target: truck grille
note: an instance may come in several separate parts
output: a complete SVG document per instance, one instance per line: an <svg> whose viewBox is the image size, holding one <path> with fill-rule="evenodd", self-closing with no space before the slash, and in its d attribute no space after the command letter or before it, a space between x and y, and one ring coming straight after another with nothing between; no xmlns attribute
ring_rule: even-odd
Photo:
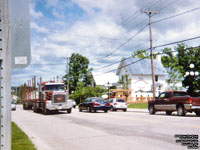
<svg viewBox="0 0 200 150"><path fill-rule="evenodd" d="M65 95L53 95L53 103L61 103L65 102Z"/></svg>

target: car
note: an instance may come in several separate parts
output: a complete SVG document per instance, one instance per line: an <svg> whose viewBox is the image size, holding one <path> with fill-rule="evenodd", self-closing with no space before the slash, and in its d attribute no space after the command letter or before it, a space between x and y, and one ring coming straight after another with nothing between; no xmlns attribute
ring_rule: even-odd
<svg viewBox="0 0 200 150"><path fill-rule="evenodd" d="M85 102L80 103L79 106L79 111L82 112L82 110L87 110L89 112L96 112L97 110L101 110L105 112L105 113L109 112L107 111L110 110L110 103L105 101L103 98L99 97L90 97L88 98L87 98L83 101Z"/></svg>
<svg viewBox="0 0 200 150"><path fill-rule="evenodd" d="M16 110L16 106L15 102L11 102L11 110L15 111Z"/></svg>
<svg viewBox="0 0 200 150"><path fill-rule="evenodd" d="M110 103L111 107L111 111L123 110L125 113L127 110L127 104L125 100L124 99L116 98L111 98L113 99L109 99L108 102Z"/></svg>
<svg viewBox="0 0 200 150"><path fill-rule="evenodd" d="M73 106L73 108L76 108L76 101L74 100L72 100Z"/></svg>

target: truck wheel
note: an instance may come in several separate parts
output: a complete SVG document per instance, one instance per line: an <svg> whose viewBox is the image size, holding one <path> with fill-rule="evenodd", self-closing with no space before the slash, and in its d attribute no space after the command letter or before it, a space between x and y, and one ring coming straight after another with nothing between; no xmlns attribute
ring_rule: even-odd
<svg viewBox="0 0 200 150"><path fill-rule="evenodd" d="M166 111L167 116L168 115L171 115L173 113L170 111Z"/></svg>
<svg viewBox="0 0 200 150"><path fill-rule="evenodd" d="M79 109L79 112L82 112L82 109Z"/></svg>
<svg viewBox="0 0 200 150"><path fill-rule="evenodd" d="M177 108L177 115L180 116L185 116L185 114L184 107L181 105L180 104Z"/></svg>
<svg viewBox="0 0 200 150"><path fill-rule="evenodd" d="M67 113L71 113L72 109L72 108L68 109L67 108Z"/></svg>
<svg viewBox="0 0 200 150"><path fill-rule="evenodd" d="M23 110L26 110L25 104L23 104Z"/></svg>
<svg viewBox="0 0 200 150"><path fill-rule="evenodd" d="M104 110L105 113L109 112L107 111L109 110Z"/></svg>
<svg viewBox="0 0 200 150"><path fill-rule="evenodd" d="M43 111L44 115L48 115L49 114L49 110L45 108L44 109Z"/></svg>
<svg viewBox="0 0 200 150"><path fill-rule="evenodd" d="M195 114L196 112L196 116L200 116L200 111L196 111Z"/></svg>
<svg viewBox="0 0 200 150"><path fill-rule="evenodd" d="M155 114L156 110L155 112L155 109L153 105L150 105L149 108L149 113L152 114L150 115Z"/></svg>

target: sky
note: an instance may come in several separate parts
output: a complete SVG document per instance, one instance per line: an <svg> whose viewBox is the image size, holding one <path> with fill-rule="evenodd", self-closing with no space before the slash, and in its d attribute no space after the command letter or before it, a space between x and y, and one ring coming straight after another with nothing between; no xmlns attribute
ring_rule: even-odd
<svg viewBox="0 0 200 150"><path fill-rule="evenodd" d="M196 8L200 7L200 1L194 0L189 0L185 1L181 0L147 0L143 1L139 0L103 0L99 1L91 0L30 0L30 10L31 52L31 63L27 68L21 69L12 69L12 86L18 86L35 76L39 79L40 76L45 80L54 80L57 76L61 80L66 73L66 67L67 57L70 57L72 53L78 53L88 58L90 62L89 68L93 68L92 73L97 84L102 85L106 84L107 82L114 83L118 81L118 77L116 74L116 69L118 68L120 60L124 57L130 57L134 51L141 49L149 49L149 28L148 26L149 16L140 10L151 10L159 13L152 16L152 22L163 19L164 21L152 23L153 46L157 46L186 39L198 36L200 36L200 21L199 17L200 9L192 10ZM191 46L199 46L200 40L199 38L194 40L185 42L186 45ZM179 14L188 11L190 12L169 19L164 19L165 18ZM154 51L161 51L164 47L154 49ZM170 45L166 47L173 47L177 45Z"/></svg>

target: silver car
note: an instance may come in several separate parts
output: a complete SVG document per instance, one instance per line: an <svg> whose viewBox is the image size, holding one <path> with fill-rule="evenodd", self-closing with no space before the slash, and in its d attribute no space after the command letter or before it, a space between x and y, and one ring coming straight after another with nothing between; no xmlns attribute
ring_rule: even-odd
<svg viewBox="0 0 200 150"><path fill-rule="evenodd" d="M15 102L11 102L11 110L15 110L14 111L16 110L16 106Z"/></svg>
<svg viewBox="0 0 200 150"><path fill-rule="evenodd" d="M111 111L122 110L125 112L127 111L127 104L124 99L117 98L113 98L108 100L110 103L111 107Z"/></svg>

